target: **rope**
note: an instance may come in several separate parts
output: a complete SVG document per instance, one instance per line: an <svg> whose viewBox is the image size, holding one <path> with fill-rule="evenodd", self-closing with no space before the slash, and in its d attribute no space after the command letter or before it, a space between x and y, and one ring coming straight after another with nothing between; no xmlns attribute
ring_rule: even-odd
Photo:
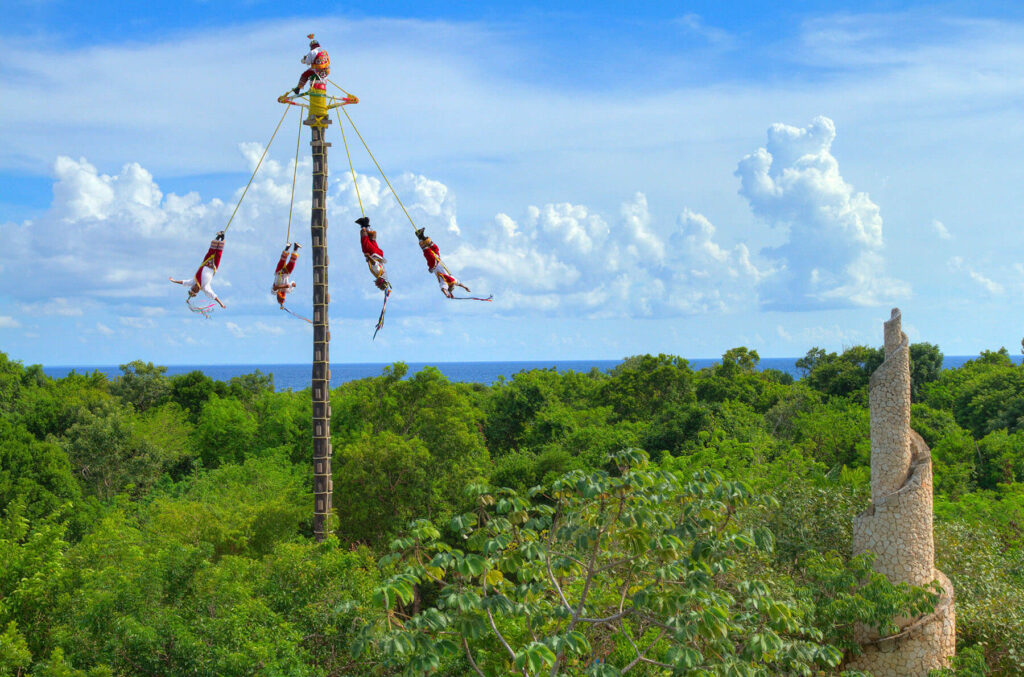
<svg viewBox="0 0 1024 677"><path fill-rule="evenodd" d="M286 237L286 246L290 241L290 231L294 201L297 169L303 122L300 114L295 159L293 170L293 177L289 210L288 225Z"/></svg>
<svg viewBox="0 0 1024 677"><path fill-rule="evenodd" d="M294 312L287 307L281 306L281 309L288 313L297 318L305 321L310 324L314 324L313 321L305 317Z"/></svg>
<svg viewBox="0 0 1024 677"><path fill-rule="evenodd" d="M290 108L286 108L271 137L254 171L228 222L223 230L226 232L230 225L242 202L264 159L282 123Z"/></svg>
<svg viewBox="0 0 1024 677"><path fill-rule="evenodd" d="M351 97L351 93L335 83L325 76L322 78L335 87L343 92L346 96Z"/></svg>
<svg viewBox="0 0 1024 677"><path fill-rule="evenodd" d="M370 156L382 177L395 197L413 228L415 231L416 225L379 164L350 116L344 106L339 106L362 143L368 154ZM330 83L340 89L342 89L332 82Z"/></svg>
<svg viewBox="0 0 1024 677"><path fill-rule="evenodd" d="M360 207L361 215L365 217L365 213L359 189L349 148L343 126L340 121L340 116L336 116L338 121L339 128L341 131L352 178L358 202ZM332 102L334 101L334 97L332 97Z"/></svg>
<svg viewBox="0 0 1024 677"><path fill-rule="evenodd" d="M395 190L347 111L345 105L338 106L343 112L386 183L415 231L416 225L408 211ZM341 130L348 158L354 184L361 211L365 216L353 166L343 126L340 121L340 116L337 116L338 123ZM451 297L460 300L468 300L491 301L493 296L485 298L477 297ZM352 94L325 76L322 78L348 96ZM448 275L454 278L454 276L438 254L438 262ZM382 309L381 323L383 319L383 311ZM387 298L385 296L385 308ZM335 101L334 96L331 103Z"/></svg>

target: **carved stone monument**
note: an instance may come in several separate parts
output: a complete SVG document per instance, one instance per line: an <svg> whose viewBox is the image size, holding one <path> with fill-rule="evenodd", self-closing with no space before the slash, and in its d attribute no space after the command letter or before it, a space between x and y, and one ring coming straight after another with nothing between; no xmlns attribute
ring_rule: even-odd
<svg viewBox="0 0 1024 677"><path fill-rule="evenodd" d="M876 555L874 570L886 575L892 582L925 586L937 580L942 591L935 611L922 617L895 619L900 629L895 635L884 637L865 629L858 632L863 654L852 660L848 667L871 672L876 677L925 677L931 669L947 666L955 651L955 619L952 586L948 578L934 567L932 472L930 450L922 438L910 428L911 392L909 341L901 329L900 309L893 309L891 319L884 324L885 360L871 376L869 386L872 505L853 521L853 551L855 555L869 550Z"/></svg>

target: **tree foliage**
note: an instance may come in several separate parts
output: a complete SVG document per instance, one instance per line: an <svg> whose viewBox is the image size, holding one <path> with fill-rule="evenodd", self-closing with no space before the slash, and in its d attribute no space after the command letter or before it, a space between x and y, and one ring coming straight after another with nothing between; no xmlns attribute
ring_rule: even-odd
<svg viewBox="0 0 1024 677"><path fill-rule="evenodd" d="M720 364L696 371L682 358L663 354L630 357L610 373L527 370L491 385L451 383L435 368L412 374L399 362L376 377L344 384L332 392L336 539L311 543L310 392L275 392L271 375L256 372L221 383L197 372L167 378L165 368L141 361L127 363L113 381L97 372L51 379L0 354L0 674L91 676L141 674L553 674L835 674L839 652L853 653L852 626L865 623L885 630L893 617L929 608L931 591L901 588L871 575L869 558L849 558L850 520L868 504L869 454L867 383L882 354L874 347L853 346L837 354L813 348L799 363L804 379L763 369L757 352L743 346L725 351ZM937 346L911 344L913 424L932 449L937 563L955 582L960 644L956 675L1024 673L1024 579L1024 423L1024 370L1003 350L986 352L957 369L943 370Z"/></svg>
<svg viewBox="0 0 1024 677"><path fill-rule="evenodd" d="M736 579L735 558L746 552L771 549L771 532L737 524L736 511L756 500L742 483L727 481L711 473L700 473L687 480L651 467L642 451L626 450L610 458L616 472L572 472L528 498L509 490L474 487L476 509L452 519L450 526L463 547L451 547L429 522L419 521L408 535L393 542L392 550L405 567L376 591L373 599L388 613L387 620L363 635L409 674L425 674L449 660L465 660L465 671L480 674L561 674L620 675L641 667L656 666L679 673L728 674L812 673L814 666L835 667L842 653L821 642L822 632L808 624L802 607L778 595L766 581ZM418 586L436 587L437 604L412 615L404 612L415 605Z"/></svg>

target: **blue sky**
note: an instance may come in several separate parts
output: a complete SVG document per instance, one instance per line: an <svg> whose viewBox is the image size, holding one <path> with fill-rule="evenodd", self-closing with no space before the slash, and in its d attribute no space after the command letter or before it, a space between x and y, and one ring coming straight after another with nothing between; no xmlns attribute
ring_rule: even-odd
<svg viewBox="0 0 1024 677"><path fill-rule="evenodd" d="M949 355L1005 346L1015 351L1024 332L1015 301L1024 289L1024 248L1018 237L1024 175L1016 150L1024 146L1024 10L1019 3L772 2L586 3L379 2L299 13L279 2L84 3L5 0L0 31L0 236L9 255L0 262L0 349L18 360L48 364L112 364L139 358L167 364L303 362L309 358L310 330L279 311L267 288L286 232L297 118L289 115L233 225L215 287L229 307L206 320L186 312L181 288L165 281L192 273L214 232L223 227L283 110L273 99L296 82L308 32L315 31L332 57L332 80L361 97L350 113L414 218L438 242L449 265L475 292L495 294L494 304L446 302L429 276L406 219L363 150L353 147L356 179L386 255L395 290L384 331L369 341L380 300L359 253L353 220L359 213L337 121L332 127L330 218L333 360L347 362L618 358L648 351L706 358L743 344L767 356L798 356L814 345L832 349L880 341L880 323L899 305L912 340L937 343ZM300 149L294 234L308 245L308 135ZM301 258L292 306L300 310L311 303L309 259Z"/></svg>

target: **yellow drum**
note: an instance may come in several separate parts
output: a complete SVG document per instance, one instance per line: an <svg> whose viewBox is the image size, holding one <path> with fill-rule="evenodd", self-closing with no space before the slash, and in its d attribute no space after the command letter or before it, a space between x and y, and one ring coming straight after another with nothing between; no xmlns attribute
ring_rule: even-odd
<svg viewBox="0 0 1024 677"><path fill-rule="evenodd" d="M314 83L309 92L309 110L311 116L319 117L326 116L328 110L327 105L326 86L322 83Z"/></svg>

